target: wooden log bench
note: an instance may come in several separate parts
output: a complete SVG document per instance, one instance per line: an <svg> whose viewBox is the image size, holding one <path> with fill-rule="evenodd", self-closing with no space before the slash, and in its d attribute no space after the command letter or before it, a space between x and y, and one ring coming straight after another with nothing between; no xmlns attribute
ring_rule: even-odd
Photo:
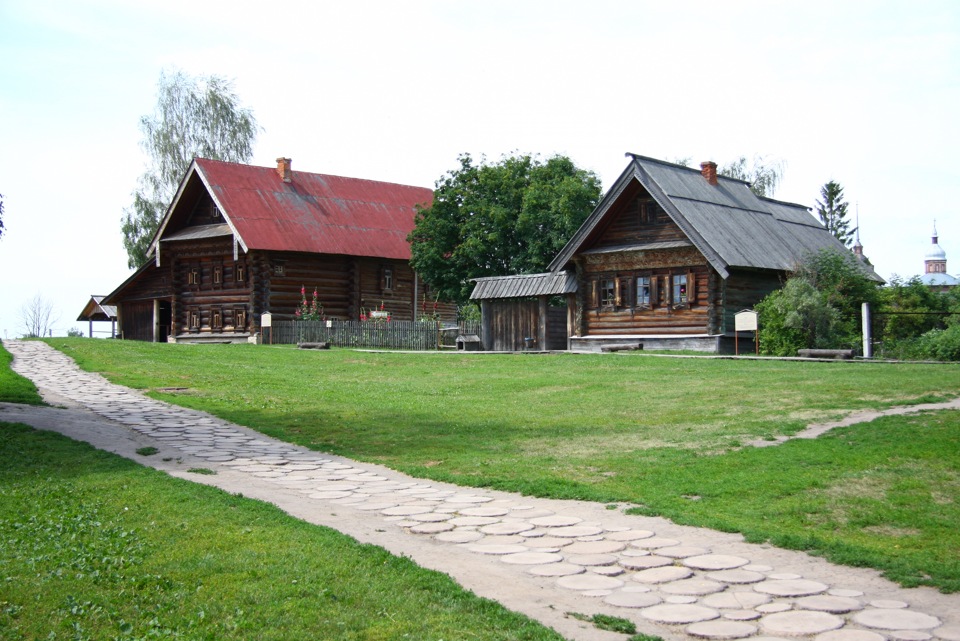
<svg viewBox="0 0 960 641"><path fill-rule="evenodd" d="M638 342L639 343L629 343L611 344L601 345L601 352L609 352L628 351L643 350L643 344Z"/></svg>
<svg viewBox="0 0 960 641"><path fill-rule="evenodd" d="M330 342L304 342L297 344L298 349L330 349Z"/></svg>
<svg viewBox="0 0 960 641"><path fill-rule="evenodd" d="M797 354L803 358L838 359L853 359L853 350L849 349L800 349Z"/></svg>

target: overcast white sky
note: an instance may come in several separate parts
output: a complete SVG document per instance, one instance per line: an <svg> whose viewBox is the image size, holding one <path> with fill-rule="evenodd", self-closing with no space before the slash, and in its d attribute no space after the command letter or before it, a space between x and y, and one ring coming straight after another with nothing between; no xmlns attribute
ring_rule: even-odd
<svg viewBox="0 0 960 641"><path fill-rule="evenodd" d="M292 157L294 169L432 187L464 151L493 160L512 152L568 155L580 166L597 172L606 189L626 166L625 151L667 159L727 161L757 154L785 162L785 179L774 197L813 206L825 181L838 180L852 209L859 205L862 244L882 276L920 274L935 218L951 274L960 274L960 2L935 2L640 2L636 1L328 2L38 0L0 3L0 192L4 197L4 236L0 242L0 337L22 334L21 307L37 294L52 302L59 317L54 333L88 326L75 320L91 294L108 294L128 276L119 223L145 164L137 121L153 111L160 70L178 68L192 74L218 74L230 79L263 128L252 163L272 166L279 155Z"/></svg>

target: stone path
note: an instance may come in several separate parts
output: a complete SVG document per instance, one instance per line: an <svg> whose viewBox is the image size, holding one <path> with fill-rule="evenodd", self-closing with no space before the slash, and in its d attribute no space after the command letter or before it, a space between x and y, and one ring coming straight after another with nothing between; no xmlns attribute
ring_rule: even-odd
<svg viewBox="0 0 960 641"><path fill-rule="evenodd" d="M818 641L960 641L960 595L944 595L926 588L906 590L884 580L874 571L836 566L805 554L745 543L740 536L675 525L663 519L631 516L591 503L537 499L506 493L452 486L407 477L390 470L300 448L200 413L159 402L80 370L68 357L38 341L7 341L3 344L14 356L14 369L35 382L50 403L83 409L63 410L0 404L0 420L24 422L45 429L53 429L176 475L269 501L300 518L330 526L447 573L469 589L537 619L571 639L593 640L624 639L623 635L598 630L566 613L609 614L635 621L639 631L671 639L808 639ZM134 450L152 443L162 451L155 457L141 457ZM191 465L215 469L216 475L189 474Z"/></svg>

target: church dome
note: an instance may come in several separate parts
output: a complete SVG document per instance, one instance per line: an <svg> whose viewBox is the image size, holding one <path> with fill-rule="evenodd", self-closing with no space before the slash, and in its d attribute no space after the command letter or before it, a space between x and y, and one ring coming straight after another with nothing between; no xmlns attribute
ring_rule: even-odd
<svg viewBox="0 0 960 641"><path fill-rule="evenodd" d="M924 257L925 260L934 260L941 261L946 260L946 252L937 244L933 244L927 252Z"/></svg>
<svg viewBox="0 0 960 641"><path fill-rule="evenodd" d="M924 257L925 261L946 261L946 252L938 245L938 233L934 222L933 231L931 241L932 239L932 245L928 250Z"/></svg>

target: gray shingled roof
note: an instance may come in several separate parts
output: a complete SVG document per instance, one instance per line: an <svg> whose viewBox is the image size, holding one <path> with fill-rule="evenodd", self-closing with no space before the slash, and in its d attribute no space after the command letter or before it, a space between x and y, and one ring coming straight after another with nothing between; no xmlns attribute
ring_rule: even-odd
<svg viewBox="0 0 960 641"><path fill-rule="evenodd" d="M831 248L849 253L845 246L824 228L804 206L756 196L750 189L749 183L740 180L719 176L717 186L709 185L699 170L628 153L632 160L598 206L547 269L558 271L564 269L632 180L637 180L685 233L691 242L724 278L728 277L730 268L753 268L787 271L792 269L810 252ZM870 275L877 280L882 280L871 270Z"/></svg>
<svg viewBox="0 0 960 641"><path fill-rule="evenodd" d="M478 278L474 279L476 285L470 297L471 300L482 300L560 295L577 292L576 274L562 271L528 275L516 275Z"/></svg>

